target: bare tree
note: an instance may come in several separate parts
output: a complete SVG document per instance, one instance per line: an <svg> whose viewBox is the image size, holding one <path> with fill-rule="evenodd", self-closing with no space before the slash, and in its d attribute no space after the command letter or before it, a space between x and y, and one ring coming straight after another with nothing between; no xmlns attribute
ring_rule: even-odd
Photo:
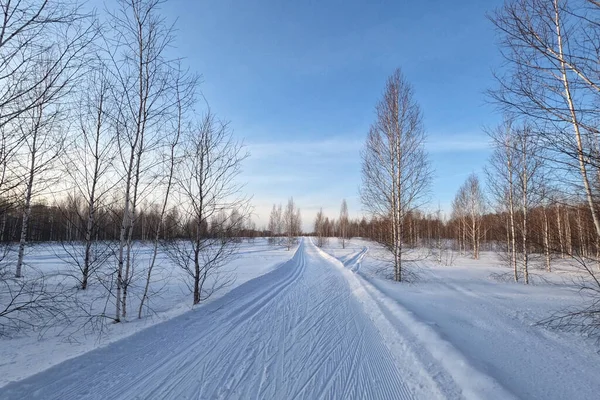
<svg viewBox="0 0 600 400"><path fill-rule="evenodd" d="M452 218L458 222L456 225L456 236L460 253L464 255L466 252L467 244L467 219L468 215L467 210L467 205L466 192L459 190L456 195L452 203Z"/></svg>
<svg viewBox="0 0 600 400"><path fill-rule="evenodd" d="M96 25L89 15L84 14L76 2L67 0L48 1L44 0L23 0L19 1L1 0L0 5L0 65L0 127L12 121L24 113L37 107L41 101L54 101L63 96L72 86L73 82L82 72L83 62L88 45L93 41L97 33ZM40 68L40 61L43 61L43 68ZM16 141L10 141L13 146Z"/></svg>
<svg viewBox="0 0 600 400"><path fill-rule="evenodd" d="M549 155L558 167L566 171L563 179L570 178L573 173L579 174L579 183L573 180L572 184L585 194L594 225L596 236L600 237L600 222L594 185L599 176L600 159L598 155L597 127L598 113L597 103L600 95L600 85L598 79L598 54L600 31L598 20L600 4L592 0L576 0L570 1L514 0L507 3L490 18L502 36L501 47L507 62L502 74L498 76L499 89L491 92L492 97L509 112L527 116L541 127L538 131L553 154Z"/></svg>
<svg viewBox="0 0 600 400"><path fill-rule="evenodd" d="M0 337L8 336L29 329L39 329L57 322L70 323L70 316L67 307L75 302L73 294L64 284L54 283L50 286L47 282L47 277L40 271L32 269L26 279L17 279L10 275L8 270L0 266Z"/></svg>
<svg viewBox="0 0 600 400"><path fill-rule="evenodd" d="M548 215L548 209L549 209L547 193L545 191L542 197L542 202L541 209L542 207L543 224L542 228L543 236L543 242L545 265L546 271L550 272L552 271L551 264L551 255L550 232L550 225Z"/></svg>
<svg viewBox="0 0 600 400"><path fill-rule="evenodd" d="M485 199L478 178L475 174L471 174L459 189L454 202L454 207L460 210L458 213L464 216L465 222L465 229L466 235L471 243L471 247L474 259L479 259L479 254L481 239L483 235L482 220L485 210Z"/></svg>
<svg viewBox="0 0 600 400"><path fill-rule="evenodd" d="M119 322L122 317L126 317L128 288L133 276L133 231L137 216L136 211L141 198L150 192L150 186L143 181L151 169L157 166L156 159L148 156L157 149L161 138L161 131L169 119L168 112L173 103L171 76L173 69L173 62L166 57L166 52L173 40L173 29L160 15L159 10L162 0L119 0L120 9L110 15L111 26L115 37L108 42L116 83L115 95L119 102L116 108L117 113L114 118L120 152L124 185L123 192L123 215L120 229L116 286L116 304L115 321Z"/></svg>
<svg viewBox="0 0 600 400"><path fill-rule="evenodd" d="M248 214L248 200L240 194L241 186L236 180L241 168L241 164L247 155L243 150L242 144L235 141L226 124L217 120L209 111L204 117L198 128L193 130L185 140L186 149L180 165L175 184L184 217L186 236L190 239L179 241L171 241L166 243L168 253L173 262L185 271L191 278L190 288L193 293L193 304L197 304L211 295L214 291L230 282L231 277L220 272L221 268L237 251L237 243L231 235L232 231L238 229Z"/></svg>
<svg viewBox="0 0 600 400"><path fill-rule="evenodd" d="M323 247L326 242L325 232L326 228L325 223L325 218L322 207L318 212L315 219L314 230L317 237L317 243L318 247Z"/></svg>
<svg viewBox="0 0 600 400"><path fill-rule="evenodd" d="M271 236L268 243L275 244L279 242L279 236L282 232L282 210L281 205L277 206L274 203L269 219L268 229L270 232Z"/></svg>
<svg viewBox="0 0 600 400"><path fill-rule="evenodd" d="M348 209L347 204L345 199L343 199L340 211L339 224L339 228L340 237L342 245L342 248L345 248L348 232L348 226L349 222Z"/></svg>
<svg viewBox="0 0 600 400"><path fill-rule="evenodd" d="M67 1L0 1L0 90L0 196L7 199L22 191L17 187L24 183L24 203L30 203L37 168L33 164L39 161L40 137L33 141L28 135L35 124L36 114L40 117L43 112L50 116L50 104L56 105L70 90L81 73L86 49L95 36L95 27L93 21L81 12L77 4ZM24 237L29 216L28 204L24 207L20 249L15 274L20 278L23 259ZM32 144L38 154L38 161L28 159L29 174L22 174L23 157L32 152Z"/></svg>
<svg viewBox="0 0 600 400"><path fill-rule="evenodd" d="M385 240L385 244L392 253L394 258L394 280L399 281L403 280L402 257L405 216L423 203L431 178L431 169L424 150L425 135L423 127L421 111L414 99L413 89L406 81L398 68L389 78L382 98L376 107L377 119L371 127L362 156L362 177L361 196L364 207L374 216L390 220L390 236Z"/></svg>
<svg viewBox="0 0 600 400"><path fill-rule="evenodd" d="M2 136L0 160L2 164L0 195L13 192L22 184L23 219L20 243L15 272L16 277L21 277L29 214L29 208L34 191L33 187L40 174L40 167L54 158L40 149L50 144L44 138L52 129L47 129L52 123L56 129L58 105L71 90L80 76L85 61L86 49L94 36L95 28L93 21L82 14L76 5L68 2L28 1L5 1L0 3L0 56L0 129Z"/></svg>
<svg viewBox="0 0 600 400"><path fill-rule="evenodd" d="M22 268L25 249L27 242L27 234L29 227L32 199L36 191L48 189L53 182L52 177L54 167L64 148L64 129L61 125L61 116L57 105L52 103L45 97L39 97L35 90L34 95L39 98L39 103L34 107L19 115L17 122L25 143L23 157L26 163L23 167L24 171L23 180L24 184L22 220L20 237L16 265L15 277L22 278Z"/></svg>
<svg viewBox="0 0 600 400"><path fill-rule="evenodd" d="M515 165L518 161L518 155L516 154L515 137L511 120L505 120L502 125L488 133L493 143L494 149L486 171L488 179L488 185L492 194L496 200L498 211L502 210L508 212L507 244L507 250L510 254L510 259L509 263L513 269L515 282L519 280L519 276L517 264L516 230L515 219Z"/></svg>
<svg viewBox="0 0 600 400"><path fill-rule="evenodd" d="M301 211L298 207L295 212L294 221L294 228L295 236L299 237L300 236L302 235L302 220Z"/></svg>
<svg viewBox="0 0 600 400"><path fill-rule="evenodd" d="M62 160L64 174L69 177L75 197L83 201L83 207L72 207L63 210L65 222L70 226L75 226L77 230L75 238L71 237L61 243L67 256L66 262L76 265L80 273L79 280L81 289L85 290L88 286L90 274L105 263L111 254L109 246L105 243L99 245L97 238L99 223L97 216L99 209L106 205L107 196L117 183L111 179L114 174L114 164L116 139L109 118L113 102L110 96L113 84L104 64L101 62L90 69L79 93L80 97L75 113L78 120L78 133L67 146L68 150ZM83 248L80 242L83 237Z"/></svg>
<svg viewBox="0 0 600 400"><path fill-rule="evenodd" d="M96 33L95 22L82 12L76 2L62 1L23 0L19 1L0 1L0 196L3 204L2 239L13 240L13 234L6 235L8 213L20 209L19 245L14 274L9 274L6 263L14 260L8 256L10 244L4 245L0 257L0 335L7 333L7 328L38 327L56 318L66 317L61 306L69 294L55 286L49 291L43 273L30 267L26 279L22 279L25 249L34 200L39 193L50 187L54 176L53 168L63 148L63 137L67 127L63 118L71 107L68 97L80 78L85 66L87 50Z"/></svg>
<svg viewBox="0 0 600 400"><path fill-rule="evenodd" d="M533 209L542 206L545 185L544 168L544 150L539 141L539 137L533 133L530 126L526 125L516 131L516 151L519 157L517 175L517 193L520 203L520 226L522 242L521 252L522 256L522 268L525 284L529 284L529 249L530 245L529 230L529 217Z"/></svg>
<svg viewBox="0 0 600 400"><path fill-rule="evenodd" d="M301 228L301 217L300 210L296 206L294 202L293 198L290 198L283 214L283 220L286 237L286 244L287 250L290 250L293 245L297 242L297 238L300 234Z"/></svg>
<svg viewBox="0 0 600 400"><path fill-rule="evenodd" d="M169 136L169 142L166 148L166 153L163 157L165 165L164 181L164 193L157 221L154 228L153 249L152 255L147 270L144 289L138 311L138 318L142 318L142 313L145 301L148 297L152 274L158 254L160 237L163 226L164 218L167 212L176 168L179 163L181 158L179 153L180 141L185 123L186 114L193 104L195 97L195 89L197 85L197 77L180 71L175 77L175 101L173 121Z"/></svg>
<svg viewBox="0 0 600 400"><path fill-rule="evenodd" d="M280 236L284 234L284 230L285 228L284 224L283 211L283 207L280 203L277 207L275 220L276 224L275 223L276 236Z"/></svg>
<svg viewBox="0 0 600 400"><path fill-rule="evenodd" d="M510 264L513 269L515 282L519 280L520 275L517 263L517 253L521 253L521 269L525 283L529 284L529 250L531 246L529 231L530 222L529 217L534 210L542 207L545 220L543 227L547 263L549 263L549 250L548 225L545 207L543 203L547 188L544 169L545 152L539 141L539 136L534 133L529 125L516 126L511 122L506 122L490 134L495 146L488 171L488 182L498 204L498 208L508 210L509 226L507 232L508 244L507 248L510 252ZM521 239L521 245L519 251L516 244L517 238L517 229Z"/></svg>

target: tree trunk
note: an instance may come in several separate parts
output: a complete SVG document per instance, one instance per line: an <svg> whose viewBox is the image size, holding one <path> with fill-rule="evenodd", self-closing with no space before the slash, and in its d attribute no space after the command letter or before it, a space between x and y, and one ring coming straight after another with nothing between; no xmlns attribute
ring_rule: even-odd
<svg viewBox="0 0 600 400"><path fill-rule="evenodd" d="M563 235L560 204L559 206L558 202L556 205L556 209L557 225L558 233L559 245L561 254L561 258L565 258L564 242Z"/></svg>
<svg viewBox="0 0 600 400"><path fill-rule="evenodd" d="M37 127L35 127L33 132L32 143L30 154L31 157L24 199L24 206L22 220L21 231L18 252L15 274L16 278L22 278L22 268L27 237L27 232L29 227L29 223L31 211L31 201L36 167L37 145Z"/></svg>
<svg viewBox="0 0 600 400"><path fill-rule="evenodd" d="M567 253L567 255L572 256L573 254L572 239L572 235L570 221L569 209L570 208L566 207L564 208L565 212L564 222L565 232L565 245Z"/></svg>
<svg viewBox="0 0 600 400"><path fill-rule="evenodd" d="M200 294L200 261L199 257L200 241L201 241L200 236L200 225L198 228L197 239L195 245L196 247L194 253L194 284L193 301L193 305L199 304L201 299Z"/></svg>
<svg viewBox="0 0 600 400"><path fill-rule="evenodd" d="M516 252L516 238L515 217L513 196L512 194L513 190L512 183L511 183L509 198L509 213L510 219L511 241L511 261L513 269L515 282L518 282L519 279Z"/></svg>
<svg viewBox="0 0 600 400"><path fill-rule="evenodd" d="M547 210L546 206L542 206L543 218L543 231L544 253L545 256L546 270L551 273L550 243L549 236L549 224L547 214Z"/></svg>
<svg viewBox="0 0 600 400"><path fill-rule="evenodd" d="M7 219L8 210L4 210L2 217L2 220L0 226L0 242L4 242L5 240L6 225Z"/></svg>
<svg viewBox="0 0 600 400"><path fill-rule="evenodd" d="M525 284L529 284L528 261L528 225L529 191L529 180L531 171L528 168L527 160L528 154L528 139L526 135L521 136L522 144L522 174L521 178L522 192L522 251L523 269Z"/></svg>
<svg viewBox="0 0 600 400"><path fill-rule="evenodd" d="M100 123L101 111L98 114L98 122L96 134L95 149L96 152L93 178L88 207L88 214L84 240L85 240L84 268L82 274L82 278L81 289L83 290L87 289L91 262L91 252L93 236L93 231L95 223L96 203L96 188L99 175L99 163L100 161L98 156L99 148ZM100 104L100 110L102 110L102 101Z"/></svg>
<svg viewBox="0 0 600 400"><path fill-rule="evenodd" d="M587 257L587 246L585 238L582 220L580 207L578 207L577 210L577 225L579 237L579 250L580 254L584 257Z"/></svg>
<svg viewBox="0 0 600 400"><path fill-rule="evenodd" d="M134 159L134 152L132 151L130 155L129 166L125 189L125 197L122 222L119 234L118 268L117 269L116 305L115 322L120 322L121 314L121 297L123 282L123 272L125 261L125 253L126 239L128 235L128 229L130 225L129 218L131 175Z"/></svg>
<svg viewBox="0 0 600 400"><path fill-rule="evenodd" d="M566 99L576 140L577 146L577 157L579 165L579 171L581 175L587 202L590 209L597 237L600 237L600 220L597 214L596 208L591 186L589 180L586 165L586 157L583 145L582 136L580 130L580 125L571 92L570 83L567 73L566 65L564 57L563 42L563 36L561 28L561 24L558 0L554 0L553 4L555 12L555 24L561 74L565 98Z"/></svg>

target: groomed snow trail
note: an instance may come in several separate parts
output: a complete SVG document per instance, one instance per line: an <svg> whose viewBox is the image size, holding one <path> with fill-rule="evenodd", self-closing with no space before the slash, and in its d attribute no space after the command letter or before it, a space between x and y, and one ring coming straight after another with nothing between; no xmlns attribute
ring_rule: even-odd
<svg viewBox="0 0 600 400"><path fill-rule="evenodd" d="M570 400L599 398L600 384L597 378L598 355L596 347L576 334L545 329L535 323L558 309L561 303L570 304L578 293L564 285L523 285L498 282L489 278L489 272L472 267L439 267L425 264L419 269L420 281L415 285L401 285L378 277L372 257L361 270L364 255L368 248L355 247L340 253L338 248L337 257L347 270L346 276L367 308L380 310L384 317L377 321L377 327L392 326L386 331L394 331L399 334L386 342L397 343L391 349L400 365L414 355L415 360L406 367L421 365L425 376L432 376L446 398L482 399L491 400L525 399ZM377 311L368 311L369 315L378 315Z"/></svg>
<svg viewBox="0 0 600 400"><path fill-rule="evenodd" d="M130 337L65 362L22 381L12 383L0 389L0 399L323 399L410 399L414 398L398 365L381 335L357 299L339 267L322 255L309 240L305 239L292 259L271 272L244 284L212 303L174 319L147 329ZM421 388L420 396L429 389Z"/></svg>

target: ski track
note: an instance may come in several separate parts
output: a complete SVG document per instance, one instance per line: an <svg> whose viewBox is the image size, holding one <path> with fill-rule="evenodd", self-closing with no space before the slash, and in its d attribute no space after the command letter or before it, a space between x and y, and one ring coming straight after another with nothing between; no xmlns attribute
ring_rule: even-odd
<svg viewBox="0 0 600 400"><path fill-rule="evenodd" d="M375 306L384 316L385 324L391 324L401 336L386 340L402 348L401 359L413 358L413 365L421 364L426 376L434 378L434 382L446 398L487 399L586 399L597 398L599 385L592 367L597 356L587 348L569 345L558 336L535 325L536 319L527 315L527 306L519 311L510 295L495 296L484 289L473 290L458 278L457 282L450 276L439 277L433 270L426 268L421 270L429 287L422 295L418 289L405 293L401 291L390 293L393 289L389 284L362 274L360 264L367 248L338 258L348 272L346 276L351 285L364 293L361 297L365 303L371 302L369 315L377 315L372 310ZM431 296L432 288L439 288L439 295Z"/></svg>
<svg viewBox="0 0 600 400"><path fill-rule="evenodd" d="M407 378L380 332L369 317L340 268L318 251L311 241L304 239L292 259L271 272L244 284L217 300L193 311L122 340L65 362L24 380L12 383L0 389L0 398L7 399L218 399L414 399L405 381ZM357 265L363 254L359 254L351 260Z"/></svg>

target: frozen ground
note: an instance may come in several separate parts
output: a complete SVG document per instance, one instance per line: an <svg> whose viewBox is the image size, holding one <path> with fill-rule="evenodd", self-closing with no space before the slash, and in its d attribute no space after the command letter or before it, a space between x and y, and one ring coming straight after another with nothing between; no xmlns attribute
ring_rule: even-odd
<svg viewBox="0 0 600 400"><path fill-rule="evenodd" d="M370 243L353 240L347 249L340 249L336 239L323 251L305 238L293 258L267 273L236 287L212 302L103 347L66 361L40 373L0 388L0 398L5 399L149 399L184 398L207 399L363 399L592 399L600 392L597 370L600 359L593 344L579 336L545 329L534 324L559 306L581 302L575 288L549 274L549 282L527 287L490 280L490 273L503 272L492 258L475 262L457 258L455 266L443 267L431 262L422 263L419 283L399 284L381 279L381 250Z"/></svg>
<svg viewBox="0 0 600 400"><path fill-rule="evenodd" d="M48 330L34 332L27 330L9 339L0 337L0 388L10 382L22 379L64 361L126 337L149 327L170 319L191 310L192 296L185 282L190 280L178 267L173 266L165 254L160 254L154 269L148 304L144 309L144 317L139 321L137 315L149 258L152 250L150 246L139 245L135 252L136 266L135 277L130 287L129 316L125 322L115 325L108 320L100 321L106 324L102 336L97 333L97 326L80 329L82 324L87 321L86 315L68 325L60 323ZM265 239L257 239L251 243L241 243L238 255L223 268L222 277L234 279L229 286L217 292L208 302L212 301L250 280L268 272L292 257L294 251L288 251L282 246L275 247L268 244ZM60 281L64 283L64 277L73 271L62 261L66 259L63 248L57 245L40 245L32 247L26 257L28 268L34 268L43 272L47 276L61 276ZM86 308L80 312L96 314L106 311L110 316L114 311L113 300L107 298L107 292L97 279L93 279L87 291L77 293L79 306ZM67 279L66 285L76 286L76 282ZM47 279L51 284L53 279Z"/></svg>

